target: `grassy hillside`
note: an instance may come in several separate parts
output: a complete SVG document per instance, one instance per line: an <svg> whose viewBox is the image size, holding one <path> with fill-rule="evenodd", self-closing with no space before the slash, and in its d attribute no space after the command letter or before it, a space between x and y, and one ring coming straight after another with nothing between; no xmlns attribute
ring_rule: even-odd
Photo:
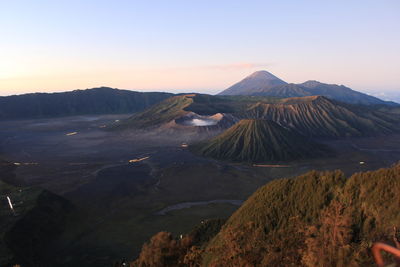
<svg viewBox="0 0 400 267"><path fill-rule="evenodd" d="M69 92L55 93L39 93L9 96L5 97L0 97L0 119L19 119L66 116L93 114L110 114L138 112L173 95L169 93L155 92L146 93L115 89L104 87L84 90L77 90Z"/></svg>
<svg viewBox="0 0 400 267"><path fill-rule="evenodd" d="M196 152L202 155L213 158L233 161L256 162L276 162L320 156L325 154L317 144L311 142L294 131L286 129L274 122L258 119L242 120L218 136L203 143L195 145L192 149Z"/></svg>
<svg viewBox="0 0 400 267"><path fill-rule="evenodd" d="M356 266L373 266L373 260L369 252L372 244L377 241L392 242L394 236L399 237L399 233L393 233L393 226L400 227L399 205L400 201L400 164L390 168L369 172L357 173L347 179L341 171L329 172L311 172L295 178L275 180L260 188L233 214L214 238L200 245L191 243L193 237L189 235L180 240L175 240L175 247L180 249L172 249L168 253L176 258L173 264L164 266ZM149 259L156 259L155 264L164 258L166 249L170 248L169 244L164 244L156 249L154 240L146 245L146 249L153 249L153 256L146 254ZM141 257L132 266L144 266L143 250Z"/></svg>

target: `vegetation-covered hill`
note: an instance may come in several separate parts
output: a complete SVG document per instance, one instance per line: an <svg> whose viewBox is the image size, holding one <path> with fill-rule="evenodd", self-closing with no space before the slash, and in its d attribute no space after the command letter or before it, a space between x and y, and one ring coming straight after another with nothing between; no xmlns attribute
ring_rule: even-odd
<svg viewBox="0 0 400 267"><path fill-rule="evenodd" d="M384 101L378 98L356 91L342 85L320 83L316 81L310 81L300 84L288 84L272 74L266 71L257 71L236 84L221 92L220 95L241 95L264 96L272 96L285 98L290 97L298 97L322 95L330 99L352 104L375 105L396 105L396 103Z"/></svg>
<svg viewBox="0 0 400 267"><path fill-rule="evenodd" d="M190 234L178 240L173 238L166 233L159 233L144 247L138 260L130 266L310 266L373 266L373 259L369 252L373 242L379 241L392 242L394 237L399 238L399 232L393 233L393 226L400 226L399 204L400 200L400 164L390 168L369 172L357 173L347 179L341 171L327 172L319 172L313 171L299 177L272 181L259 189L233 214L214 238L201 244L193 242L194 237ZM200 240L197 234L196 240Z"/></svg>
<svg viewBox="0 0 400 267"><path fill-rule="evenodd" d="M77 90L69 92L55 93L38 93L0 97L0 119L19 119L32 118L51 117L94 114L106 114L129 113L141 111L150 106L172 96L174 94L158 92L151 92L147 93L101 87L92 89L82 90Z"/></svg>
<svg viewBox="0 0 400 267"><path fill-rule="evenodd" d="M193 150L202 155L213 158L233 161L252 162L275 162L314 157L321 156L325 154L320 147L292 130L286 129L274 122L260 119L246 119L239 122L221 134L214 138L203 143L193 146Z"/></svg>

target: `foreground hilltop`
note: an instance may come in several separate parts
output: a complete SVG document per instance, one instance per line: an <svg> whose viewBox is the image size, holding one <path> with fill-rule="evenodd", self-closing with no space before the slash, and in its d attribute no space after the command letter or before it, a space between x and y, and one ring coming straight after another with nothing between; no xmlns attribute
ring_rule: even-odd
<svg viewBox="0 0 400 267"><path fill-rule="evenodd" d="M393 226L400 227L400 214L397 209L400 199L400 164L392 167L371 172L357 173L347 179L341 171L327 172L319 172L313 171L299 177L272 181L259 189L236 211L220 229L219 223L208 222L200 227L201 231L195 231L178 240L173 238L169 233L161 232L154 236L149 243L145 244L139 257L131 266L310 266L373 266L373 259L369 252L373 242L380 241L392 242L394 236L400 233L393 233Z"/></svg>
<svg viewBox="0 0 400 267"><path fill-rule="evenodd" d="M197 145L193 147L193 150L202 155L218 159L234 161L261 162L275 162L306 158L310 158L326 154L318 145L308 140L301 135L291 130L287 129L272 121L257 119L246 119L240 121L236 124L221 134L214 138Z"/></svg>
<svg viewBox="0 0 400 267"><path fill-rule="evenodd" d="M287 83L274 75L267 71L257 71L218 94L221 95L246 95L259 96L290 97L299 97L321 95L334 100L352 104L375 105L396 105L396 103L384 101L380 99L351 89L343 85L327 84L312 80L299 84Z"/></svg>

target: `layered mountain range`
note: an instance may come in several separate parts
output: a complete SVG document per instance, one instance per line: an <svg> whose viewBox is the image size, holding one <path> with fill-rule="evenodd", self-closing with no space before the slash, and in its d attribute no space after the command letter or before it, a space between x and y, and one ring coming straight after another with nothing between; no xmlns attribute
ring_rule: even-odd
<svg viewBox="0 0 400 267"><path fill-rule="evenodd" d="M146 93L107 88L106 87L61 93L45 94L32 94L4 97L0 97L0 119L34 118L94 114L135 113L130 117L116 122L105 128L112 130L138 129L148 131L156 129L174 134L178 131L182 133L205 133L212 138L197 149L201 155L227 160L251 162L274 162L318 156L321 151L314 142L319 138L335 138L369 136L397 133L400 131L400 118L395 103L385 101L353 90L344 86L326 84L315 81L310 81L300 84L289 84L266 71L257 71L216 96L200 94L184 94L176 95L158 92ZM215 136L226 130L222 135Z"/></svg>
<svg viewBox="0 0 400 267"><path fill-rule="evenodd" d="M216 96L192 94L175 96L134 115L127 119L113 124L109 129L117 130L124 129L142 129L149 130L161 128L164 133L166 129L173 128L187 134L189 129L219 129L210 140L191 145L192 150L204 156L225 160L247 162L280 162L328 155L327 151L315 142L321 138L327 139L348 137L375 136L400 132L400 120L399 115L380 111L372 106L348 104L329 99L323 96L314 96L283 98L255 96Z"/></svg>
<svg viewBox="0 0 400 267"><path fill-rule="evenodd" d="M298 97L320 95L325 96L330 99L352 104L375 105L383 104L390 105L396 105L396 103L384 101L378 98L353 90L343 85L327 84L312 80L299 84L288 83L275 76L267 71L257 71L218 94L221 95L245 95L262 96L287 97Z"/></svg>
<svg viewBox="0 0 400 267"><path fill-rule="evenodd" d="M171 93L157 92L139 92L128 90L115 89L107 87L100 87L91 89L79 90L57 93L37 93L0 97L0 119L17 119L40 118L97 114L112 114L133 113L142 111L149 107L175 95ZM257 96L281 98L312 96L321 95L333 100L339 101L344 103L368 105L380 105L383 109L387 109L391 110L400 105L393 102L385 101L380 99L351 89L342 85L327 84L316 81L308 81L301 84L288 83L266 71L257 71L220 93L218 95L233 96Z"/></svg>
<svg viewBox="0 0 400 267"><path fill-rule="evenodd" d="M155 105L144 111L136 114L129 118L115 124L114 128L124 129L133 128L139 129L160 127L174 121L178 121L189 113L212 116L217 113L228 114L238 119L262 119L272 121L286 128L294 130L307 137L324 137L333 138L349 136L363 136L384 134L396 132L399 128L400 119L397 115L379 111L371 107L350 105L328 99L322 96L314 96L287 98L254 97L238 96L216 96L193 94L175 96Z"/></svg>

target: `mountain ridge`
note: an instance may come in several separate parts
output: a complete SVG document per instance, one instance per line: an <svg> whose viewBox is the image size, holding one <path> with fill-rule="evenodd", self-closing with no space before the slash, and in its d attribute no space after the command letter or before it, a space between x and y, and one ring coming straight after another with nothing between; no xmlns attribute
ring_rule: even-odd
<svg viewBox="0 0 400 267"><path fill-rule="evenodd" d="M337 138L342 137L369 136L393 133L399 130L400 118L395 114L385 113L367 106L359 106L347 104L329 99L323 96L312 96L285 98L279 98L236 96L217 96L192 94L175 96L166 100L115 124L110 128L115 129L137 128L148 129L167 124L184 116L190 112L202 115L213 115L217 113L228 114L238 119L258 119L271 120L284 127L295 131L308 138L310 137Z"/></svg>
<svg viewBox="0 0 400 267"><path fill-rule="evenodd" d="M267 71L257 71L235 84L219 93L217 95L243 95L264 96L287 97L299 97L313 95L322 95L334 100L352 104L375 105L397 105L394 103L389 101L385 101L361 92L356 91L343 85L329 84L324 83L314 80L309 80L303 83L297 84L291 83L287 83ZM259 79L260 73L268 73L268 78Z"/></svg>
<svg viewBox="0 0 400 267"><path fill-rule="evenodd" d="M44 118L68 116L96 114L116 114L129 113L141 111L148 107L174 95L170 93L156 92L139 92L127 90L115 89L107 87L99 87L97 88L54 93L35 93L0 97L0 119L15 119L38 118Z"/></svg>
<svg viewBox="0 0 400 267"><path fill-rule="evenodd" d="M369 109L341 103L327 98L323 96L308 96L304 97L283 98L279 103L272 104L259 102L248 108L245 112L240 115L240 118L254 118L272 120L283 126L293 129L305 136L312 137L326 137L335 138L340 137L378 135L378 134L391 133L398 131L399 120L392 116Z"/></svg>

